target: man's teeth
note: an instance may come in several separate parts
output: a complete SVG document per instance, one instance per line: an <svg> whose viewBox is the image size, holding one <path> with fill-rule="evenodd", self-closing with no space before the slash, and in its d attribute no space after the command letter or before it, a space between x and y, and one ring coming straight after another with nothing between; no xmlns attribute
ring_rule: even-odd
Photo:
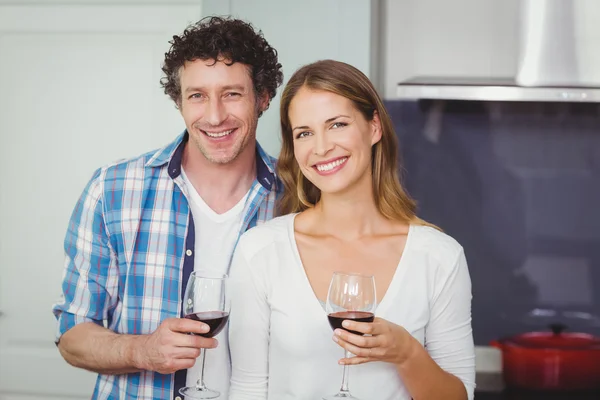
<svg viewBox="0 0 600 400"><path fill-rule="evenodd" d="M213 132L203 131L210 137L217 138L226 136L230 134L233 130L232 128L231 130L220 132Z"/></svg>
<svg viewBox="0 0 600 400"><path fill-rule="evenodd" d="M319 170L317 171L323 172L331 170L336 167L344 163L349 158L345 157L326 164L320 164L315 167Z"/></svg>

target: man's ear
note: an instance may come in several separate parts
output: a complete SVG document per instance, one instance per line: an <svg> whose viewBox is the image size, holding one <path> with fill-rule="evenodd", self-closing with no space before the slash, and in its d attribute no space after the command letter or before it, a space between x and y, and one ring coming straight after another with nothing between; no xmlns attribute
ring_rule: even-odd
<svg viewBox="0 0 600 400"><path fill-rule="evenodd" d="M259 114L261 114L268 109L270 100L268 93L265 89L262 93L257 95L257 108L259 112Z"/></svg>

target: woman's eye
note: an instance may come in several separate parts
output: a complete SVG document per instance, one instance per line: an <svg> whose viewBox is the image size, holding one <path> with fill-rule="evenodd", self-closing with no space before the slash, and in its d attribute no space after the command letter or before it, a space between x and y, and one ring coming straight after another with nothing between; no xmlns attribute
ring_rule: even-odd
<svg viewBox="0 0 600 400"><path fill-rule="evenodd" d="M335 129L340 128L346 126L347 126L347 124L342 122L337 122L333 124L332 125L331 127Z"/></svg>
<svg viewBox="0 0 600 400"><path fill-rule="evenodd" d="M302 132L299 132L301 133L297 134L296 138L299 139L303 138L310 135L310 132L306 131Z"/></svg>

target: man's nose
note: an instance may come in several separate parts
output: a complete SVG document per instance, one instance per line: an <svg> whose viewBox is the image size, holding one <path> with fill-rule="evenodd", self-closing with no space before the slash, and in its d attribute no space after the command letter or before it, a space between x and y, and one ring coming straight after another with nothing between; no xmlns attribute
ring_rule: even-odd
<svg viewBox="0 0 600 400"><path fill-rule="evenodd" d="M206 121L213 126L218 126L226 119L227 115L226 111L221 99L218 98L209 100L207 110L205 116Z"/></svg>

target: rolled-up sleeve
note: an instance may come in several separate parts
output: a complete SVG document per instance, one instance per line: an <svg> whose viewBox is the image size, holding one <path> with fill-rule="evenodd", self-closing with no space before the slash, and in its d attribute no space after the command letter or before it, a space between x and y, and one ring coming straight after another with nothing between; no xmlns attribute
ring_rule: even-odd
<svg viewBox="0 0 600 400"><path fill-rule="evenodd" d="M63 334L76 325L85 322L92 322L102 326L104 321L108 321L116 304L118 285L118 275L115 256L110 246L104 218L102 194L101 170L97 170L87 185L74 208L67 230L64 242L65 258L65 264L62 283L62 291L59 301L53 306L52 310L58 322L55 340L57 344Z"/></svg>
<svg viewBox="0 0 600 400"><path fill-rule="evenodd" d="M446 271L441 271L436 284L434 297L432 301L430 321L426 329L425 346L430 355L442 369L460 379L465 386L469 400L474 399L475 377L475 356L471 322L471 302L472 298L471 283L466 260L462 247L451 268Z"/></svg>

